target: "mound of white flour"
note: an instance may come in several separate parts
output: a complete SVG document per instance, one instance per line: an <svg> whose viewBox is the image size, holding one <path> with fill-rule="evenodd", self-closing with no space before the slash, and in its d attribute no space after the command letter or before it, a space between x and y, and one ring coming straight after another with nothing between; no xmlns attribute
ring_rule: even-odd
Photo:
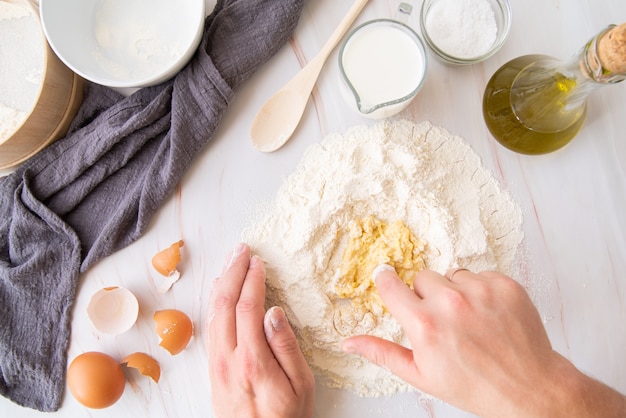
<svg viewBox="0 0 626 418"><path fill-rule="evenodd" d="M365 314L334 294L334 284L340 274L340 263L348 237L348 225L351 220L372 215L385 222L403 221L419 239L426 242L425 258L426 268L444 273L449 268L461 266L474 271L495 270L515 275L518 248L523 238L521 209L504 190L463 139L427 122L417 124L407 121L384 121L372 127L357 127L342 135L332 135L307 150L296 171L285 180L276 198L243 234L243 238L267 263L268 304L283 306L298 335L302 349L315 372L330 386L347 388L362 396L381 396L411 389L408 385L387 371L355 356L343 354L340 349L341 341L348 336L367 333L408 345L400 325L387 313L380 317Z"/></svg>

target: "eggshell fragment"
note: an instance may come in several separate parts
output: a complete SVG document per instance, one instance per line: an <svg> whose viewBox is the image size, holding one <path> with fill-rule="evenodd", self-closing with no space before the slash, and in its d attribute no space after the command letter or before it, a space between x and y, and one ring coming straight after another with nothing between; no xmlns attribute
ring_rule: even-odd
<svg viewBox="0 0 626 418"><path fill-rule="evenodd" d="M170 246L154 255L152 259L152 264L156 271L165 276L168 276L175 271L182 258L180 248L184 246L184 242L180 240L174 243Z"/></svg>
<svg viewBox="0 0 626 418"><path fill-rule="evenodd" d="M135 368L141 375L151 377L157 384L160 378L161 371L159 363L153 358L147 354L141 352L137 352L127 356L122 360L121 364L126 365L126 367Z"/></svg>
<svg viewBox="0 0 626 418"><path fill-rule="evenodd" d="M164 279L158 287L157 289L159 293L166 293L173 285L175 283L180 279L181 274L176 270L175 271Z"/></svg>
<svg viewBox="0 0 626 418"><path fill-rule="evenodd" d="M138 318L139 306L137 299L132 292L127 289L120 287L108 287L100 290L93 295L87 308L87 313L92 323L97 330L107 334L111 334L115 335L126 331L131 328Z"/></svg>
<svg viewBox="0 0 626 418"><path fill-rule="evenodd" d="M125 386L125 377L122 368L115 359L106 354L98 352L86 352L76 357L70 364L67 374L67 381L70 391L76 400L84 406L95 409L99 409L108 407L112 405L122 396Z"/></svg>
<svg viewBox="0 0 626 418"><path fill-rule="evenodd" d="M180 248L184 246L184 242L181 240L175 243L154 255L152 259L152 263L153 267L157 272L166 277L166 280L157 288L160 293L166 293L176 281L178 281L181 275L179 271L176 269L182 258L181 255Z"/></svg>
<svg viewBox="0 0 626 418"><path fill-rule="evenodd" d="M159 345L169 351L171 355L176 355L183 351L188 345L193 333L193 324L190 318L184 313L175 309L168 309L155 312L153 318L156 324L156 331L161 340Z"/></svg>

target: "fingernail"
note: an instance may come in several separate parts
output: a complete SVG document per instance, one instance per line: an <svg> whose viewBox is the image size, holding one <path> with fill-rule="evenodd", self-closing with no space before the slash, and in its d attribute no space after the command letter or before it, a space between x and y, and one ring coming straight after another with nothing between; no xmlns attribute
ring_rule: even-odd
<svg viewBox="0 0 626 418"><path fill-rule="evenodd" d="M259 267L263 269L264 271L264 263L262 259L257 255L255 255L251 257L250 264L250 268L257 268Z"/></svg>
<svg viewBox="0 0 626 418"><path fill-rule="evenodd" d="M286 317L284 312L281 307L275 306L269 309L266 313L264 319L264 329L268 342L275 334L275 333L281 330L285 327L287 322Z"/></svg>
<svg viewBox="0 0 626 418"><path fill-rule="evenodd" d="M349 354L360 354L358 351L356 346L352 341L348 340L344 340L341 345L341 349L344 353Z"/></svg>
<svg viewBox="0 0 626 418"><path fill-rule="evenodd" d="M224 270L228 269L234 262L246 249L246 244L244 243L238 243L233 250L230 255L230 257L227 257L227 262L225 266Z"/></svg>
<svg viewBox="0 0 626 418"><path fill-rule="evenodd" d="M391 271L395 273L397 273L396 272L395 268L387 264L380 264L373 270L372 277L375 283L377 278L382 272L387 271Z"/></svg>

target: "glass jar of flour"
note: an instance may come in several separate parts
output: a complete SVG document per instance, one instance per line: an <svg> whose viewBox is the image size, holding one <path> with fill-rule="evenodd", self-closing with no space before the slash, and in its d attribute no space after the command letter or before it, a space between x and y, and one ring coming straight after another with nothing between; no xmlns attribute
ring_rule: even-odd
<svg viewBox="0 0 626 418"><path fill-rule="evenodd" d="M423 0L420 19L422 35L434 56L445 64L460 65L474 64L485 60L494 55L504 44L509 32L511 20L511 8L508 0Z"/></svg>

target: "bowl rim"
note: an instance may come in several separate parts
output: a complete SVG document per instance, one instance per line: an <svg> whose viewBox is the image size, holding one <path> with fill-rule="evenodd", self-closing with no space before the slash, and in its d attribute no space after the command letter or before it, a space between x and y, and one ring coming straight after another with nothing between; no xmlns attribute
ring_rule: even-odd
<svg viewBox="0 0 626 418"><path fill-rule="evenodd" d="M487 52L481 55L469 58L457 57L447 53L438 47L430 37L426 28L425 20L426 16L425 10L427 5L432 4L435 0L423 0L420 10L420 29L426 43L437 58L448 64L466 65L478 63L486 60L496 54L502 47L508 38L510 31L512 20L512 8L509 0L492 0L497 3L502 13L503 27L498 27L499 32L495 42ZM498 12L494 9L494 13Z"/></svg>
<svg viewBox="0 0 626 418"><path fill-rule="evenodd" d="M141 88L156 85L166 81L174 77L189 61L195 53L201 41L204 30L204 24L206 16L206 5L204 0L193 0L198 7L196 20L192 23L196 25L197 29L191 41L182 55L168 65L163 67L157 72L145 77L121 80L106 76L105 74L95 74L85 71L77 64L63 54L62 49L57 43L48 26L50 23L47 19L49 7L58 7L58 0L39 0L39 11L43 33L50 46L56 55L64 64L81 77L94 83L114 88ZM92 0L93 3L99 0Z"/></svg>

